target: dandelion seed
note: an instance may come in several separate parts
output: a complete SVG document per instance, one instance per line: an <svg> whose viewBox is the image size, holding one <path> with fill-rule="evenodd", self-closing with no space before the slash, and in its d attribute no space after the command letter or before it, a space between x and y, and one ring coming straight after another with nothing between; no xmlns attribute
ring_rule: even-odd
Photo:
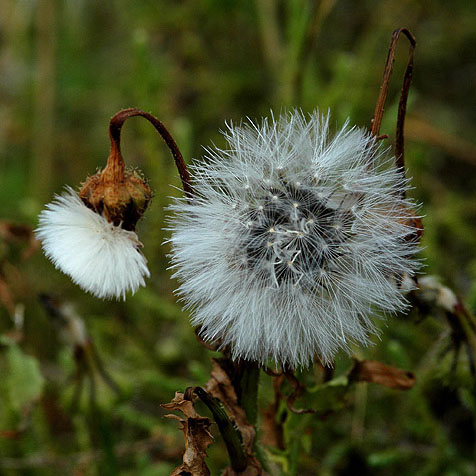
<svg viewBox="0 0 476 476"><path fill-rule="evenodd" d="M181 282L178 292L192 313L192 323L200 328L200 335L207 341L219 340L229 348L233 357L265 363L269 359L293 367L310 364L317 355L323 363L330 363L340 349L348 350L352 344L368 344L370 337L378 332L373 320L379 308L385 314L407 310L408 304L398 283L401 276L413 276L420 264L415 257L418 247L415 229L407 224L414 218L414 202L401 197L408 186L402 171L395 167L394 160L379 149L371 136L362 130L345 126L332 137L329 131L329 117L322 117L316 111L308 118L296 111L261 123L230 126L224 134L229 146L228 150L208 149L207 160L193 165L195 194L192 201L178 199L171 207L170 227L174 275ZM247 188L242 187L242 176L247 176Z"/></svg>
<svg viewBox="0 0 476 476"><path fill-rule="evenodd" d="M100 298L124 298L127 291L136 292L139 287L145 285L144 277L150 276L145 257L139 250L141 245L135 232L115 225L107 220L104 216L88 208L73 189L67 187L66 192L56 197L40 214L36 236L41 240L45 254L57 268L71 277L73 281L86 291Z"/></svg>
<svg viewBox="0 0 476 476"><path fill-rule="evenodd" d="M152 115L136 108L131 108L120 111L112 117L109 126L109 133L111 141L111 151L105 168L87 179L78 194L68 186L64 194L56 197L40 214L36 236L41 240L45 254L53 262L55 266L71 277L73 281L87 291L100 298L124 298L127 292L135 292L141 286L145 285L144 278L150 275L145 258L139 250L142 246L135 232L135 226L144 213L152 196L152 192L145 180L134 170L127 170L120 149L120 132L125 120L131 117L140 116L148 120L160 134L172 152L186 195L191 194L188 172L180 152L175 142L163 124Z"/></svg>

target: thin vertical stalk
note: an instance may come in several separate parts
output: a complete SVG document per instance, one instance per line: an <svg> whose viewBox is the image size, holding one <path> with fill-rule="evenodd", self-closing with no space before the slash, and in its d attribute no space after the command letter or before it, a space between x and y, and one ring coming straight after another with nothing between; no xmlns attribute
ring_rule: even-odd
<svg viewBox="0 0 476 476"><path fill-rule="evenodd" d="M395 145L396 165L400 168L404 169L404 124L406 112L406 106L413 73L413 64L414 52L416 45L416 41L413 35L405 28L400 28L393 32L385 66L382 83L373 118L372 118L370 131L375 137L380 138L379 134L389 87L389 85L395 59L396 49L401 34L407 37L410 43L410 47L408 63L405 71L398 109Z"/></svg>
<svg viewBox="0 0 476 476"><path fill-rule="evenodd" d="M280 31L278 19L277 5L275 0L257 0L257 11L261 29L261 34L263 45L263 55L266 62L271 73L275 78L279 78L283 53L283 47L280 35Z"/></svg>

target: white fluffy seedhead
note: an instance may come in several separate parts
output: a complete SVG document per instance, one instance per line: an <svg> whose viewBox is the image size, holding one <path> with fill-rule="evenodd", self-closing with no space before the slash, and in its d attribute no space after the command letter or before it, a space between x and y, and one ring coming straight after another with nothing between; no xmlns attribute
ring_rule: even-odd
<svg viewBox="0 0 476 476"><path fill-rule="evenodd" d="M135 232L125 230L108 222L103 216L88 208L81 200L75 191L68 187L62 196L57 195L52 203L48 204L39 217L39 225L35 232L38 239L42 241L44 252L56 267L71 277L73 281L85 290L100 298L124 298L127 291L134 293L139 287L145 285L144 278L150 275L147 266L147 261L138 248L142 246Z"/></svg>
<svg viewBox="0 0 476 476"><path fill-rule="evenodd" d="M324 363L330 363L339 349L348 349L351 343L368 344L370 335L377 332L372 319L376 307L388 313L403 310L408 306L398 283L403 275L412 276L418 267L415 231L408 223L413 217L414 204L402 198L407 187L403 172L395 167L394 160L379 152L373 138L360 129L345 126L332 137L329 133L329 119L315 112L308 118L296 111L258 124L229 125L224 134L230 148L207 150L207 160L193 165L195 195L192 201L178 200L171 207L174 213L170 220L173 269L181 284L178 291L192 311L194 325L199 326L202 337L208 341L218 341L230 348L233 357L265 362L269 359L292 367L309 364L317 355Z"/></svg>

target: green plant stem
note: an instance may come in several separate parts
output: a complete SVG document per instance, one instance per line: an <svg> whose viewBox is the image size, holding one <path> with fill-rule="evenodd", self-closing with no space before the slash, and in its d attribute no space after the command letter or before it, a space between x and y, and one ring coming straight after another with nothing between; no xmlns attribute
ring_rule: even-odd
<svg viewBox="0 0 476 476"><path fill-rule="evenodd" d="M258 409L258 404L257 400L258 396L259 379L260 369L256 363L247 361L242 361L241 390L239 396L239 404L245 411L248 421L251 425L256 426Z"/></svg>
<svg viewBox="0 0 476 476"><path fill-rule="evenodd" d="M239 404L244 409L248 421L255 429L257 436L258 432L257 424L258 406L258 395L260 371L260 367L254 362L245 361L241 363L241 377L239 399ZM256 436L255 438L253 449L258 460L266 470L265 457Z"/></svg>
<svg viewBox="0 0 476 476"><path fill-rule="evenodd" d="M239 432L230 421L225 410L219 400L208 394L205 390L200 387L195 387L194 392L210 410L223 438L229 455L231 466L234 471L240 472L246 469L247 463L243 450L241 436Z"/></svg>

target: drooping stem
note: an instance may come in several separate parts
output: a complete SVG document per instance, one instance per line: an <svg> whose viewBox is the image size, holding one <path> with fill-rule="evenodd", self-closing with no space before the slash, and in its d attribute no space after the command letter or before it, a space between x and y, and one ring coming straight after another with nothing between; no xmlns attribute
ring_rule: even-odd
<svg viewBox="0 0 476 476"><path fill-rule="evenodd" d="M121 129L125 121L129 118L139 116L148 120L162 137L172 154L182 182L183 189L188 199L192 198L193 194L193 189L191 185L191 179L182 155L175 141L163 123L152 115L137 108L130 108L119 111L111 118L109 128L109 133L111 141L111 152L117 152L116 156L122 158L120 154L120 135Z"/></svg>
<svg viewBox="0 0 476 476"><path fill-rule="evenodd" d="M371 134L378 138L383 138L379 134L389 87L390 79L392 72L395 59L396 49L401 34L403 34L408 38L410 45L409 57L404 76L398 109L396 132L395 145L396 165L400 168L404 169L404 124L406 112L406 107L413 71L413 60L416 41L413 35L405 28L400 28L393 32L387 58L381 87L370 129Z"/></svg>

